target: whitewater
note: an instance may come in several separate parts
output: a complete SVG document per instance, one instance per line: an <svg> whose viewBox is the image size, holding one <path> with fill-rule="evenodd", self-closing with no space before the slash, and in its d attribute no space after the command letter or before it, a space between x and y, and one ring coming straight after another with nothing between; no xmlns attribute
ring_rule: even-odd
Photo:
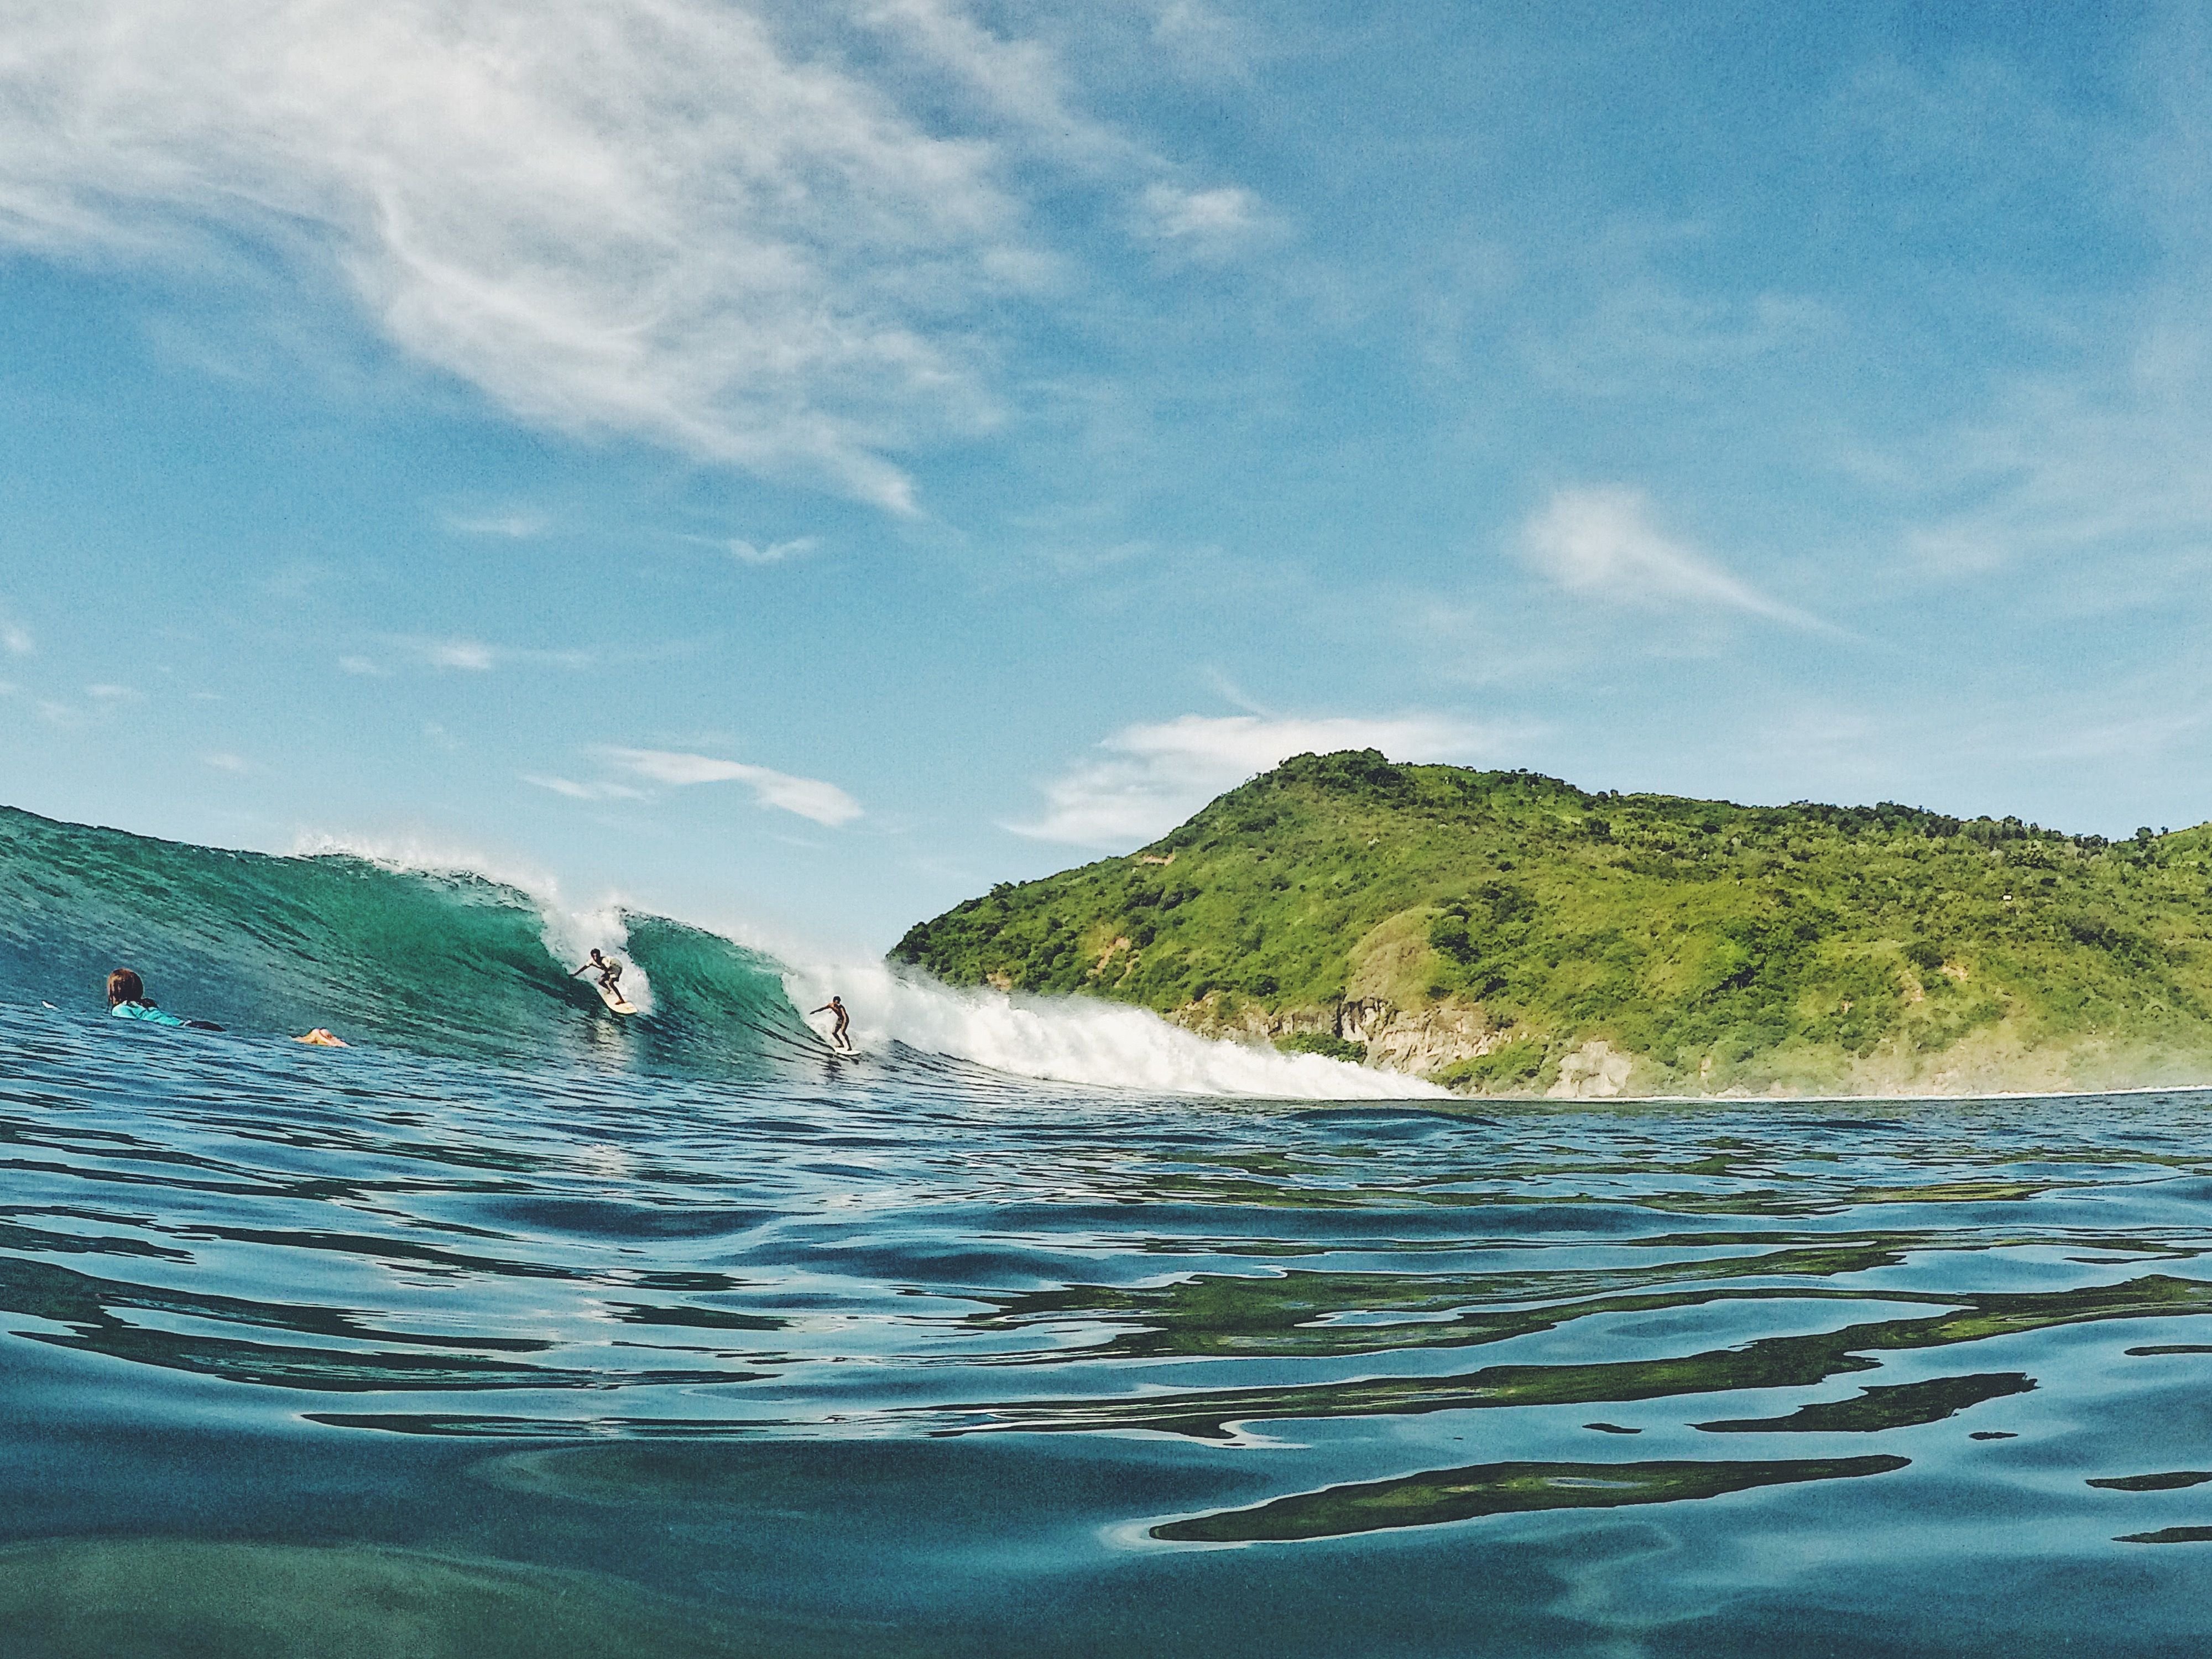
<svg viewBox="0 0 2212 1659"><path fill-rule="evenodd" d="M1524 1105L1460 1101L1366 1069L1202 1041L1135 1010L959 993L872 963L822 963L407 849L326 847L288 858L185 847L0 813L0 1654L9 1659L738 1659L738 1656L1537 1655L1613 1659L2199 1654L2211 1601L2212 1097L2189 1093L1977 1101ZM204 1033L108 1018L100 985L123 963ZM618 1020L570 969L593 943L621 952L641 1016ZM804 1015L836 989L854 1011L860 1058L837 1057ZM355 1044L325 1051L290 1041L316 1024Z"/></svg>

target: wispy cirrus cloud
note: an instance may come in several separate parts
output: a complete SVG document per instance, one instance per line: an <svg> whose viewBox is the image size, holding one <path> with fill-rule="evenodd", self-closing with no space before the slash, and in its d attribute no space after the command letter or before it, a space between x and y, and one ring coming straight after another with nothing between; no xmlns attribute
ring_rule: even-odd
<svg viewBox="0 0 2212 1659"><path fill-rule="evenodd" d="M1140 200L1140 234L1160 245L1164 252L1173 252L1205 264L1219 264L1283 236L1284 224L1252 191L1237 185L1192 188L1157 181L1146 188Z"/></svg>
<svg viewBox="0 0 2212 1659"><path fill-rule="evenodd" d="M394 651L434 669L483 674L511 665L582 670L594 666L601 659L599 652L577 648L557 649L496 645L470 636L437 637L410 636L391 641ZM349 673L374 676L390 672L390 662L356 654L340 658L340 667Z"/></svg>
<svg viewBox="0 0 2212 1659"><path fill-rule="evenodd" d="M117 709L144 700L144 693L126 684L102 682L85 685L82 701L69 701L57 697L38 699L35 707L40 718L63 729L80 729L112 714Z"/></svg>
<svg viewBox="0 0 2212 1659"><path fill-rule="evenodd" d="M538 426L635 433L709 460L811 479L899 511L911 507L911 483L884 453L908 427L965 428L988 416L989 396L952 331L927 325L1004 289L993 256L1020 248L1019 216L987 142L931 131L880 86L824 55L804 59L783 46L759 8L699 0L400 0L369 9L221 1L32 0L12 9L0 74L0 237L35 249L140 257L198 246L207 229L321 262L391 341Z"/></svg>
<svg viewBox="0 0 2212 1659"><path fill-rule="evenodd" d="M371 7L228 0L22 0L9 8L0 64L0 243L57 258L218 263L245 245L310 284L338 287L390 343L544 429L630 434L703 459L811 483L904 514L915 510L914 483L896 456L918 443L988 429L1000 416L996 363L978 321L1014 299L1048 296L1065 279L1030 198L1085 192L1110 211L1175 170L1075 96L1065 53L957 0L834 0L805 9L761 0L392 0ZM1255 210L1230 185L1188 197L1177 234L1212 234Z"/></svg>
<svg viewBox="0 0 2212 1659"><path fill-rule="evenodd" d="M833 829L863 816L863 809L851 795L834 784L716 757L684 752L609 747L594 751L609 764L660 784L679 787L732 781L748 786L760 804L797 815Z"/></svg>
<svg viewBox="0 0 2212 1659"><path fill-rule="evenodd" d="M752 565L772 564L809 555L821 545L817 538L805 536L761 545L742 538L732 538L728 544L729 552L738 562Z"/></svg>
<svg viewBox="0 0 2212 1659"><path fill-rule="evenodd" d="M479 672L491 671L499 657L493 648L479 641L465 639L423 642L420 648L424 659L434 667Z"/></svg>
<svg viewBox="0 0 2212 1659"><path fill-rule="evenodd" d="M1520 552L1530 568L1566 592L1626 606L1735 611L1810 629L1826 626L1808 613L1772 599L1731 573L1707 554L1662 532L1653 523L1649 501L1640 491L1618 486L1559 489L1522 528Z"/></svg>
<svg viewBox="0 0 2212 1659"><path fill-rule="evenodd" d="M517 540L529 539L544 534L550 524L545 516L533 512L514 511L503 513L444 514L441 522L446 529L457 535Z"/></svg>
<svg viewBox="0 0 2212 1659"><path fill-rule="evenodd" d="M1043 787L1048 808L1040 818L1004 826L1030 838L1093 848L1125 849L1154 840L1213 797L1296 754L1374 748L1401 762L1480 759L1500 745L1504 733L1449 716L1418 714L1395 717L1273 718L1253 714L1212 717L1189 714L1165 722L1131 725L1102 740L1097 757L1078 763Z"/></svg>
<svg viewBox="0 0 2212 1659"><path fill-rule="evenodd" d="M585 801L645 799L645 792L621 783L610 781L580 782L560 775L524 773L521 781L532 786L572 799Z"/></svg>

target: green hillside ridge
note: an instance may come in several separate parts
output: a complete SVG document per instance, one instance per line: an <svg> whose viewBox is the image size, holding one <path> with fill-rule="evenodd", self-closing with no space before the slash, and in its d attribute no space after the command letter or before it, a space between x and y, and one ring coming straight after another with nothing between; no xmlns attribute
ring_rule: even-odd
<svg viewBox="0 0 2212 1659"><path fill-rule="evenodd" d="M909 931L891 954L955 984L1103 997L1146 1006L1194 1029L1395 1066L1478 1094L1960 1091L2212 1082L2212 825L2110 843L2008 819L1963 819L1900 805L1752 807L1655 795L1592 794L1540 775L1393 763L1370 750L1300 757L1219 798L1152 847L972 899Z"/></svg>

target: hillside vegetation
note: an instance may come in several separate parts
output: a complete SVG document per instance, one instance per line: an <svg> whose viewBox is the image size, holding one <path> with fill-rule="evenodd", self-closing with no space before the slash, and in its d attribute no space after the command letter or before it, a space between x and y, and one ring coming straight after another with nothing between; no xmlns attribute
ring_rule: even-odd
<svg viewBox="0 0 2212 1659"><path fill-rule="evenodd" d="M1752 807L1653 795L1592 794L1540 775L1395 764L1373 750L1301 757L1220 798L1152 848L975 898L910 931L891 954L955 983L1109 998L1147 1006L1194 1028L1399 1066L1473 1091L1581 1093L1954 1090L2212 1080L2212 835L2206 827L2110 843L2006 819L1962 819L1899 805Z"/></svg>

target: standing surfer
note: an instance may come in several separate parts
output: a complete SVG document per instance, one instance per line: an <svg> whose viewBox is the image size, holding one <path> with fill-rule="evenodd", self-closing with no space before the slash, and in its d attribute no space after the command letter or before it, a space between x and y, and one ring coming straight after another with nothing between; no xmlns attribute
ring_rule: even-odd
<svg viewBox="0 0 2212 1659"><path fill-rule="evenodd" d="M854 1051L848 1037L849 1015L838 996L834 994L827 1003L810 1013L832 1012L835 1017L831 1040L834 1046L842 1052L851 1054Z"/></svg>
<svg viewBox="0 0 2212 1659"><path fill-rule="evenodd" d="M599 948L594 947L590 950L590 960L571 974L572 977L593 970L598 971L599 986L611 1002L622 1002L625 1000L618 983L623 965L613 958L604 957Z"/></svg>

